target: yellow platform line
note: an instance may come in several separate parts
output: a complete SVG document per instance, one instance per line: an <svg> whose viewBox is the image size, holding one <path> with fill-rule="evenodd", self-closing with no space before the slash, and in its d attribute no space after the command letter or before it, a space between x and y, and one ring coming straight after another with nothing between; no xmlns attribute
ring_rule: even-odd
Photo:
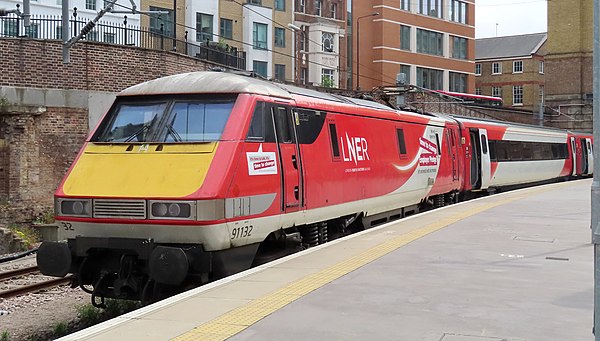
<svg viewBox="0 0 600 341"><path fill-rule="evenodd" d="M395 250L427 235L464 219L495 207L503 205L553 188L544 187L491 203L473 203L469 205L470 209L404 234L382 243L350 258L292 283L283 288L261 298L256 299L246 304L195 328L173 339L173 341L202 340L224 340L242 331L253 324L283 307L303 296Z"/></svg>

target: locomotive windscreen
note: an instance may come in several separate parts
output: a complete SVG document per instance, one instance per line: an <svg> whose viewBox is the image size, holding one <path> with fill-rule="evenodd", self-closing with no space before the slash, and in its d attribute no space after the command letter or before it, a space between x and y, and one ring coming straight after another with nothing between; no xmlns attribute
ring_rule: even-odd
<svg viewBox="0 0 600 341"><path fill-rule="evenodd" d="M134 142L203 142L219 141L220 137L234 105L236 98L226 98L218 100L212 99L201 100L195 99L179 99L149 100L142 101L125 98L116 103L104 119L91 142L125 143Z"/></svg>

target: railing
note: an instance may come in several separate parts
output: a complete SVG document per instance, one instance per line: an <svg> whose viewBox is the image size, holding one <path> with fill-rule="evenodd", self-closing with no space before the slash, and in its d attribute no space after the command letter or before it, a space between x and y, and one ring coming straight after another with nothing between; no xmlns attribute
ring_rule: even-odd
<svg viewBox="0 0 600 341"><path fill-rule="evenodd" d="M185 32L184 40L176 39L166 34L164 24L161 24L159 28L144 28L128 24L126 15L122 24L100 21L96 25L83 40L101 42L159 50L179 52L199 59L217 63L229 67L242 70L246 70L246 53L235 48L211 42L193 43L188 41L188 31ZM38 39L62 40L62 20L60 16L40 15L32 15L30 28L26 30L22 19L14 14L6 17L0 17L0 37L28 37ZM91 19L79 17L75 10L69 21L70 36L77 36L83 27L88 23Z"/></svg>

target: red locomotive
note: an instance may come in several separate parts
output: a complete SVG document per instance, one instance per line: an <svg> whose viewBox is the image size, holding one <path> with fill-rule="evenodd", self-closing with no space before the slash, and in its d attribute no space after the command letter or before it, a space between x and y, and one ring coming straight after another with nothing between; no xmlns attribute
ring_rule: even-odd
<svg viewBox="0 0 600 341"><path fill-rule="evenodd" d="M124 90L89 138L55 194L56 218L61 228L61 242L44 242L37 255L41 272L54 277L74 273L77 284L92 294L92 299L107 297L149 300L249 268L275 257L416 212L424 206L444 206L474 192L592 173L591 137L559 130L440 115L427 115L395 110L378 103L317 92L228 73L198 72L171 76L143 83Z"/></svg>

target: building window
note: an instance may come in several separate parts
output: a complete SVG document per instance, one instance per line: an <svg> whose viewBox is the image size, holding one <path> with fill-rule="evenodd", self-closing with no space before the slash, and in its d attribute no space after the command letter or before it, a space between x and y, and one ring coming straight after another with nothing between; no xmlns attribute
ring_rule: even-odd
<svg viewBox="0 0 600 341"><path fill-rule="evenodd" d="M300 81L301 79L301 84L306 84L307 80L307 69L305 68L301 68L301 76Z"/></svg>
<svg viewBox="0 0 600 341"><path fill-rule="evenodd" d="M220 21L220 38L233 39L232 30L233 21L229 19L221 18Z"/></svg>
<svg viewBox="0 0 600 341"><path fill-rule="evenodd" d="M149 6L150 11L163 11L168 13L166 14L150 15L150 25L149 29L152 33L161 34L165 36L172 36L172 28L173 30L171 18L172 10L166 8L151 6Z"/></svg>
<svg viewBox="0 0 600 341"><path fill-rule="evenodd" d="M450 13L450 17L452 21L461 23L466 24L467 12L467 3L457 0L452 0L451 2Z"/></svg>
<svg viewBox="0 0 600 341"><path fill-rule="evenodd" d="M98 32L94 30L91 30L86 36L86 40L91 41L99 41L98 38Z"/></svg>
<svg viewBox="0 0 600 341"><path fill-rule="evenodd" d="M480 76L481 74L481 63L476 63L475 68L475 74L476 76Z"/></svg>
<svg viewBox="0 0 600 341"><path fill-rule="evenodd" d="M523 61L513 61L513 73L523 73Z"/></svg>
<svg viewBox="0 0 600 341"><path fill-rule="evenodd" d="M410 50L410 34L411 28L408 26L401 25L400 30L400 37L401 41L400 44L400 48L403 50Z"/></svg>
<svg viewBox="0 0 600 341"><path fill-rule="evenodd" d="M494 75L498 74L502 74L502 66L500 62L496 62L492 63L492 74Z"/></svg>
<svg viewBox="0 0 600 341"><path fill-rule="evenodd" d="M285 11L285 0L275 0L274 5L275 10L281 11Z"/></svg>
<svg viewBox="0 0 600 341"><path fill-rule="evenodd" d="M411 66L409 65L400 65L400 73L406 74L405 75L405 80L406 84L411 84L410 77L411 70Z"/></svg>
<svg viewBox="0 0 600 341"><path fill-rule="evenodd" d="M197 13L196 24L196 40L200 42L205 42L213 40L213 15L210 15L202 13Z"/></svg>
<svg viewBox="0 0 600 341"><path fill-rule="evenodd" d="M4 36L13 37L19 36L18 35L18 28L17 21L11 18L4 20L3 27Z"/></svg>
<svg viewBox="0 0 600 341"><path fill-rule="evenodd" d="M321 14L322 0L315 0L315 13L317 16L321 16Z"/></svg>
<svg viewBox="0 0 600 341"><path fill-rule="evenodd" d="M103 40L104 42L113 44L115 43L115 39L116 35L114 33L110 33L106 32L103 35Z"/></svg>
<svg viewBox="0 0 600 341"><path fill-rule="evenodd" d="M267 33L268 25L266 24L258 23L254 22L253 25L253 47L257 49L267 49Z"/></svg>
<svg viewBox="0 0 600 341"><path fill-rule="evenodd" d="M417 52L442 56L443 54L443 34L437 32L420 29L417 29Z"/></svg>
<svg viewBox="0 0 600 341"><path fill-rule="evenodd" d="M467 39L465 38L457 37L453 36L452 39L452 58L459 59L467 59Z"/></svg>
<svg viewBox="0 0 600 341"><path fill-rule="evenodd" d="M539 72L540 74L544 74L544 61L539 61Z"/></svg>
<svg viewBox="0 0 600 341"><path fill-rule="evenodd" d="M502 97L502 90L501 92L502 88L500 87L492 87L492 96L497 97Z"/></svg>
<svg viewBox="0 0 600 341"><path fill-rule="evenodd" d="M337 19L337 4L335 3L331 3L331 18Z"/></svg>
<svg viewBox="0 0 600 341"><path fill-rule="evenodd" d="M451 91L465 93L467 89L467 75L461 73L449 72L449 82L450 80L449 89Z"/></svg>
<svg viewBox="0 0 600 341"><path fill-rule="evenodd" d="M262 0L248 0L248 3L251 4L255 5L262 6Z"/></svg>
<svg viewBox="0 0 600 341"><path fill-rule="evenodd" d="M475 90L475 94L478 95L482 95L482 91L481 88L476 88Z"/></svg>
<svg viewBox="0 0 600 341"><path fill-rule="evenodd" d="M283 28L275 28L275 32L274 41L275 47L285 47L285 29Z"/></svg>
<svg viewBox="0 0 600 341"><path fill-rule="evenodd" d="M422 14L434 17L441 18L442 18L443 13L443 9L442 4L443 4L443 0L419 0L419 13Z"/></svg>
<svg viewBox="0 0 600 341"><path fill-rule="evenodd" d="M285 81L286 79L286 65L282 64L275 64L275 79L281 81Z"/></svg>
<svg viewBox="0 0 600 341"><path fill-rule="evenodd" d="M268 63L263 61L253 61L253 69L255 73L265 78L267 78L267 71Z"/></svg>
<svg viewBox="0 0 600 341"><path fill-rule="evenodd" d="M307 51L307 35L305 34L300 34L300 50L303 51ZM304 32L304 26L301 26L301 31Z"/></svg>
<svg viewBox="0 0 600 341"><path fill-rule="evenodd" d="M335 82L334 79L334 70L332 69L323 68L322 70L321 68L321 77L322 83L321 85L325 87L334 87Z"/></svg>
<svg viewBox="0 0 600 341"><path fill-rule="evenodd" d="M417 68L417 85L421 87L426 88L433 90L443 90L443 71L418 67Z"/></svg>
<svg viewBox="0 0 600 341"><path fill-rule="evenodd" d="M298 0L297 7L299 12L304 13L305 13L305 0Z"/></svg>
<svg viewBox="0 0 600 341"><path fill-rule="evenodd" d="M403 10L410 11L410 0L400 0L400 8Z"/></svg>
<svg viewBox="0 0 600 341"><path fill-rule="evenodd" d="M518 106L523 105L523 86L519 85L520 86L513 86L513 105Z"/></svg>
<svg viewBox="0 0 600 341"><path fill-rule="evenodd" d="M85 3L85 8L88 10L96 10L97 6L97 1L95 0L86 0Z"/></svg>
<svg viewBox="0 0 600 341"><path fill-rule="evenodd" d="M325 52L334 52L334 35L328 32L323 32L322 37L322 50Z"/></svg>

